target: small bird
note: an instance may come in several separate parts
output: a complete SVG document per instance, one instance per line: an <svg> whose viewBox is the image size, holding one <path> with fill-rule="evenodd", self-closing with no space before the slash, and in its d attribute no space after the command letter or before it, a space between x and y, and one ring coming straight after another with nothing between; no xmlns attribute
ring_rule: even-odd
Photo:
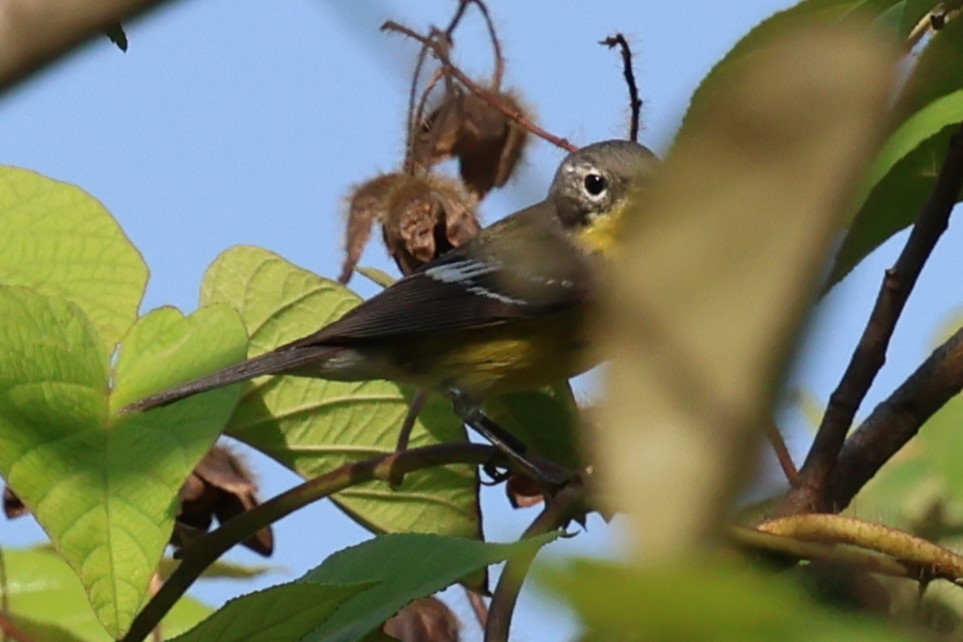
<svg viewBox="0 0 963 642"><path fill-rule="evenodd" d="M566 156L557 171L545 200L508 216L481 231L473 240L440 256L316 332L264 354L130 404L124 414L166 405L189 396L263 375L284 374L346 381L388 379L444 393L452 400L457 414L517 462L532 469L518 451L523 447L481 412L481 404L489 394L538 388L581 373L598 362L589 345L588 313L596 297L600 272L616 245L619 224L630 191L644 182L658 164L656 156L644 146L630 141L614 140L588 145Z"/></svg>

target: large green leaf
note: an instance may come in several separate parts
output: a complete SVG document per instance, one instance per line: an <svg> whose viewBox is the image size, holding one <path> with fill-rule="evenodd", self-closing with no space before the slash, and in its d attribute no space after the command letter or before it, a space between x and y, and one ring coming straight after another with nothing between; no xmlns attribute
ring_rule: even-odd
<svg viewBox="0 0 963 642"><path fill-rule="evenodd" d="M258 378L245 386L241 402L229 423L228 432L306 477L320 475L347 463L392 452L412 393L389 381L333 382L310 378L286 376ZM209 269L202 286L202 303L219 302L230 304L242 315L251 339L249 356L260 354L288 341L304 336L335 320L360 302L360 298L340 285L302 269L263 249L237 246L221 255ZM468 466L451 466L409 474L399 488L393 490L383 483L362 484L337 494L333 500L353 518L375 532L417 531L480 537L477 476ZM463 426L441 399L432 399L420 415L411 439L411 447L465 439Z"/></svg>
<svg viewBox="0 0 963 642"><path fill-rule="evenodd" d="M588 629L586 640L597 642L610 640L660 642L699 640L752 642L785 641L827 642L839 640L885 642L907 639L882 623L823 609L811 603L795 588L778 576L753 574L740 569L707 563L638 569L609 562L575 560L562 567L542 572L542 580L579 613Z"/></svg>
<svg viewBox="0 0 963 642"><path fill-rule="evenodd" d="M733 47L710 71L693 94L683 125L683 131L691 117L705 107L711 95L726 84L726 80L749 59L783 35L807 26L836 24L854 17L859 18L878 16L894 6L900 4L899 0L804 0L787 9L776 13L756 26Z"/></svg>
<svg viewBox="0 0 963 642"><path fill-rule="evenodd" d="M355 642L374 630L412 600L430 595L470 575L474 575L490 565L521 556L534 555L540 547L553 540L558 534L551 533L540 537L523 540L512 544L489 544L473 540L418 534L401 534L381 536L334 554L318 567L306 574L300 581L324 585L353 585L359 582L376 582L372 587L345 602L334 615L303 638L303 642Z"/></svg>
<svg viewBox="0 0 963 642"><path fill-rule="evenodd" d="M109 399L111 378L107 352L92 324L76 304L19 287L0 287L0 353L5 357L0 376L0 472L51 537L53 543L80 578L98 618L112 635L123 634L142 602L172 528L179 488L190 471L214 442L236 399L236 388L146 414L117 416L108 409L120 407L141 393L153 391L149 381L165 386L169 377L156 375L160 367L189 376L197 354L205 353L204 369L226 365L244 356L244 332L234 312L225 307L206 309L186 319L173 309L158 310L138 321L123 345L113 380L117 399Z"/></svg>
<svg viewBox="0 0 963 642"><path fill-rule="evenodd" d="M857 201L858 208L836 260L829 282L833 284L845 277L862 259L894 234L913 223L933 186L954 129L963 119L963 76L957 72L963 64L963 19L954 19L938 32L921 54L908 79L894 110L899 117L906 117L887 142L876 161L864 185L864 197Z"/></svg>
<svg viewBox="0 0 963 642"><path fill-rule="evenodd" d="M92 642L105 642L115 639L107 634L92 610L78 579L62 558L48 548L3 551L7 580L6 586L12 620L35 642L72 642L77 639ZM190 597L181 598L161 624L164 635L176 635L186 630L211 613L211 609Z"/></svg>
<svg viewBox="0 0 963 642"><path fill-rule="evenodd" d="M177 642L296 642L328 618L347 600L370 587L374 583L362 583L334 586L293 582L246 595L229 602L210 617L189 632L177 638Z"/></svg>
<svg viewBox="0 0 963 642"><path fill-rule="evenodd" d="M905 121L889 138L875 160L864 184L867 195L859 200L863 204L852 223L848 234L838 254L829 282L833 284L839 281L873 250L898 231L913 223L933 186L952 133L963 120L963 89L935 100Z"/></svg>
<svg viewBox="0 0 963 642"><path fill-rule="evenodd" d="M0 167L0 284L31 287L42 293L61 297L77 304L91 320L105 343L112 349L135 320L148 275L147 267L139 253L126 237L114 219L100 203L79 188L47 178L33 172L10 167Z"/></svg>

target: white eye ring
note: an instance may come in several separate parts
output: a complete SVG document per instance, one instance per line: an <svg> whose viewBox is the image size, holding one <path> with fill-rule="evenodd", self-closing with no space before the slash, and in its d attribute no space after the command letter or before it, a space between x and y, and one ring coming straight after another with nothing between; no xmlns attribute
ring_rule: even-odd
<svg viewBox="0 0 963 642"><path fill-rule="evenodd" d="M582 181L582 188L589 198L593 200L598 200L608 192L608 179L603 175L596 171L590 171L583 176Z"/></svg>

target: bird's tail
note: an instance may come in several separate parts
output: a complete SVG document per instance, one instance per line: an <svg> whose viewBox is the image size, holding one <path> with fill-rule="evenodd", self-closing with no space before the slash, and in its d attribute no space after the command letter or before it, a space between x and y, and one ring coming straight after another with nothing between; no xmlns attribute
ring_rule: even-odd
<svg viewBox="0 0 963 642"><path fill-rule="evenodd" d="M269 352L142 399L123 408L120 414L127 414L167 405L193 395L247 380L261 375L289 373L316 364L319 376L323 371L323 364L332 353L337 352L337 347L311 345L282 348Z"/></svg>

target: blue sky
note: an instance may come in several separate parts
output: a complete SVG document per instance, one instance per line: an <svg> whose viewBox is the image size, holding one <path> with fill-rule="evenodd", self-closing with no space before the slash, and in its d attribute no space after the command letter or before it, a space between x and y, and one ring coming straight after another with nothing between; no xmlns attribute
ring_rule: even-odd
<svg viewBox="0 0 963 642"><path fill-rule="evenodd" d="M378 2L207 0L171 4L126 27L131 49L123 55L104 37L0 100L0 162L24 167L82 186L111 209L152 269L143 310L169 303L193 311L203 271L220 252L236 244L258 244L324 276L336 277L342 256L344 199L351 186L397 166L402 156L405 95L417 47L402 38L378 33L378 26L389 17L418 28L448 22L452 0ZM676 3L632 0L599 2L490 0L508 61L506 86L518 88L543 127L578 144L626 136L628 109L618 56L595 43L618 29L631 38L644 107L642 141L662 153L673 137L693 89L709 69L750 26L791 2L772 0ZM876 293L881 272L894 258L900 244L890 242L833 292L821 306L792 381L824 403L847 360ZM874 402L900 382L929 351L934 336L963 300L959 255L963 234L955 223L930 262L897 330L890 358L869 399ZM335 550L364 538L366 533L328 505L315 506L278 524L276 562L290 572L257 585L293 578ZM542 197L563 152L539 141L526 154L524 168L509 187L486 200L481 210L487 223ZM573 624L531 593L520 604L514 640L567 639ZM469 9L455 57L477 76L489 73L491 56L479 14ZM535 514L505 511L500 490L486 497L488 535L495 540L514 539ZM554 546L547 557L573 552L610 556L617 547L612 529L593 519L588 534ZM260 457L253 460L269 496L295 483L295 477ZM199 585L194 594L214 604L255 586L223 582ZM7 547L37 540L43 533L26 521L3 526L1 541ZM798 457L807 443L800 413L790 409L785 416ZM381 246L372 243L360 264L390 268ZM469 608L455 592L452 605L465 622L471 620ZM353 284L366 296L374 291L357 278ZM254 561L253 557L235 552L234 559Z"/></svg>

